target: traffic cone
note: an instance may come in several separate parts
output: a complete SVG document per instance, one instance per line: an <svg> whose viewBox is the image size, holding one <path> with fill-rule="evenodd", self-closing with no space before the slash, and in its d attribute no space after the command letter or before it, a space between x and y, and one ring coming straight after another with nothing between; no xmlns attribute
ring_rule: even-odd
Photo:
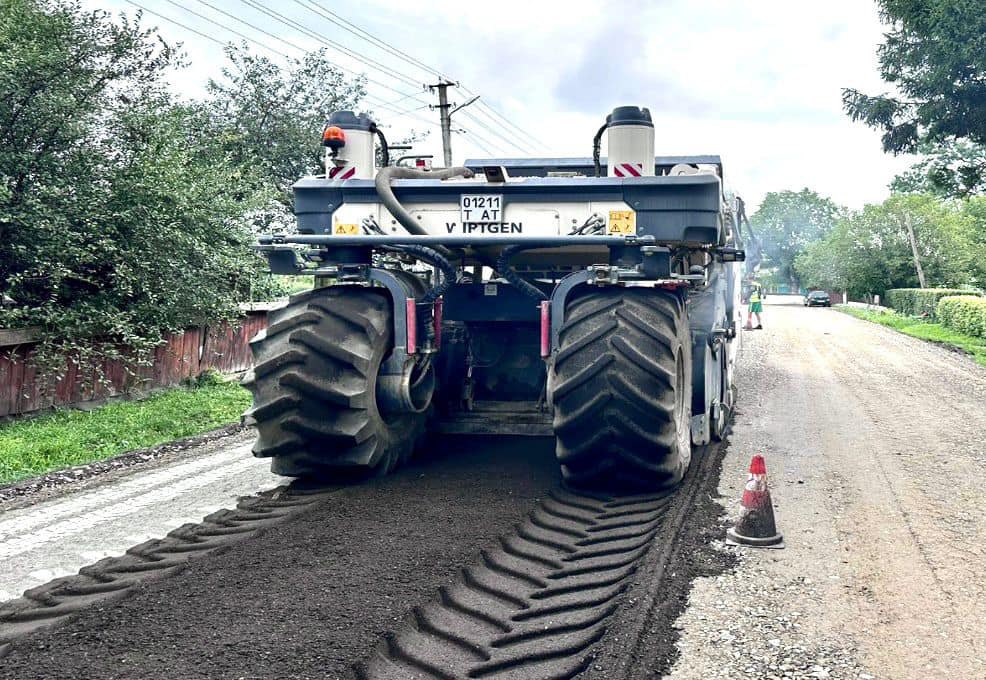
<svg viewBox="0 0 986 680"><path fill-rule="evenodd" d="M742 498L742 511L736 526L727 530L727 544L767 548L784 548L783 537L776 529L772 503L767 481L765 461L763 455L755 455L751 462L748 479Z"/></svg>
<svg viewBox="0 0 986 680"><path fill-rule="evenodd" d="M744 330L752 330L754 329L752 325L752 313L747 313L746 318L746 322L744 328Z"/></svg>

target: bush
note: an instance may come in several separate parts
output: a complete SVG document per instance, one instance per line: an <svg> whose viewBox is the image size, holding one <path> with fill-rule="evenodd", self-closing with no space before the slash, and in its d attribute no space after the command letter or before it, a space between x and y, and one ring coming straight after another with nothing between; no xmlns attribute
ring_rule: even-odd
<svg viewBox="0 0 986 680"><path fill-rule="evenodd" d="M901 288L886 290L886 305L900 313L913 316L922 316L926 315L936 320L937 306L942 297L970 295L970 291L966 290L938 288Z"/></svg>
<svg viewBox="0 0 986 680"><path fill-rule="evenodd" d="M948 327L960 332L977 337L986 338L986 298L970 295L944 297L939 301L936 314L939 322Z"/></svg>

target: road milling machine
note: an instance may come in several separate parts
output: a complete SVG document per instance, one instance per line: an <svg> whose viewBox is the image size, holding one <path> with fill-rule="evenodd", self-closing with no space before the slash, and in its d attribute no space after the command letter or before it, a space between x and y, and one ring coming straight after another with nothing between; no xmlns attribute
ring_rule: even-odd
<svg viewBox="0 0 986 680"><path fill-rule="evenodd" d="M343 110L332 115L323 133L327 172L295 184L296 232L261 237L259 246L274 274L315 276L316 286L269 314L269 325L251 343L256 365L244 380L254 399L245 419L258 429L254 455L271 458L274 473L336 482L388 472L408 459L425 433L551 436L565 483L578 489L652 491L673 487L685 474L693 448L722 437L735 401L733 378L740 310L743 202L725 190L719 156L655 157L655 133L649 109L623 105L612 111L592 139L592 158L483 159L444 169L391 164L385 138L372 118Z"/></svg>

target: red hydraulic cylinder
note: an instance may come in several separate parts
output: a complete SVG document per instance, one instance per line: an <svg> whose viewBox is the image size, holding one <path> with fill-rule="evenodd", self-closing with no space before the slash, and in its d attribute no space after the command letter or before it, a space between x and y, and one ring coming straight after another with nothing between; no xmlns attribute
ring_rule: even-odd
<svg viewBox="0 0 986 680"><path fill-rule="evenodd" d="M406 349L407 354L412 355L416 353L417 335L416 302L414 298L408 298L406 303L407 346Z"/></svg>
<svg viewBox="0 0 986 680"><path fill-rule="evenodd" d="M540 354L543 359L550 355L550 301L546 300L540 302Z"/></svg>

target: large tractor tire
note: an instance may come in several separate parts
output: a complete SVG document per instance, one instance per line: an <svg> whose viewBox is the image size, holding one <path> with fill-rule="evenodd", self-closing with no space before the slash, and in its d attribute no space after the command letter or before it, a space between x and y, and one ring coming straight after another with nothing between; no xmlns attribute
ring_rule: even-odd
<svg viewBox="0 0 986 680"><path fill-rule="evenodd" d="M376 388L379 369L393 347L392 307L389 297L380 290L342 286L317 289L293 297L286 307L270 312L268 328L250 342L255 364L243 383L253 393L253 406L244 416L257 427L258 437L253 452L256 457L272 457L271 470L277 474L331 481L347 481L373 474L384 474L409 457L425 425L425 413L383 413L377 405Z"/></svg>
<svg viewBox="0 0 986 680"><path fill-rule="evenodd" d="M612 288L581 293L568 302L551 382L557 455L564 480L573 487L606 490L657 491L675 486L682 478L690 461L691 373L691 344L683 300L669 291L643 288Z"/></svg>

